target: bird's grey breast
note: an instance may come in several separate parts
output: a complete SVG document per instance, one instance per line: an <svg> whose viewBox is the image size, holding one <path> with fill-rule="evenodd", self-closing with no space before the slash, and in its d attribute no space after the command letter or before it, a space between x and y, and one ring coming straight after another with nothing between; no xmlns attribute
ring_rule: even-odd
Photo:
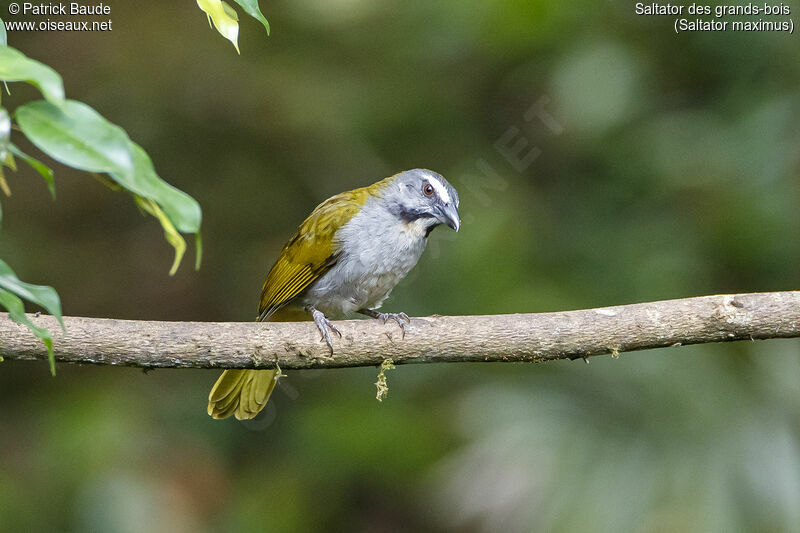
<svg viewBox="0 0 800 533"><path fill-rule="evenodd" d="M426 240L426 229L416 222L405 222L389 211L378 199L370 198L356 215L338 230L334 238L335 247L340 255L336 264L310 288L305 298L307 304L313 305L327 314L335 315L357 311L362 308L378 308L399 281L403 279L416 264L425 248Z"/></svg>

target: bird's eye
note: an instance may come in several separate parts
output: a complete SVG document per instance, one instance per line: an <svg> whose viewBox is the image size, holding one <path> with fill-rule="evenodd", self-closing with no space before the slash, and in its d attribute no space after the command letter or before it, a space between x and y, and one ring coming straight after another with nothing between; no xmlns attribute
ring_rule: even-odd
<svg viewBox="0 0 800 533"><path fill-rule="evenodd" d="M430 196L433 194L434 190L433 186L429 183L425 183L423 187L423 191L426 196Z"/></svg>

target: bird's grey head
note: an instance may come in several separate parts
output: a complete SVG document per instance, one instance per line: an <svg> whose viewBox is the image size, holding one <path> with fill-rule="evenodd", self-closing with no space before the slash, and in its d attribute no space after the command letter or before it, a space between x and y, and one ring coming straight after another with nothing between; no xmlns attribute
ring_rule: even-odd
<svg viewBox="0 0 800 533"><path fill-rule="evenodd" d="M444 177L437 173L426 169L414 169L397 174L394 178L384 196L392 202L389 208L392 213L408 223L415 222L425 226L427 236L437 225L446 224L457 232L460 227L460 219L458 211L459 199L457 191Z"/></svg>

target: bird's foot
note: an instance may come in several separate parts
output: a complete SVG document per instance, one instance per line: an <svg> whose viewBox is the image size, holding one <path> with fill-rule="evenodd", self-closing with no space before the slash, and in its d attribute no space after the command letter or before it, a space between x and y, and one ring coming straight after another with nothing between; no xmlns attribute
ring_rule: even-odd
<svg viewBox="0 0 800 533"><path fill-rule="evenodd" d="M331 330L341 338L342 334L336 326L320 311L313 308L309 308L315 324L321 335L321 340L326 342L330 350L331 358L333 355L333 348L331 336Z"/></svg>
<svg viewBox="0 0 800 533"><path fill-rule="evenodd" d="M358 311L359 313L369 317L381 320L384 324L389 320L395 320L400 327L402 332L402 338L405 338L406 329L406 325L412 323L408 315L404 313L380 313L374 310L365 308Z"/></svg>
<svg viewBox="0 0 800 533"><path fill-rule="evenodd" d="M378 313L377 319L381 320L385 324L389 320L395 320L399 326L402 332L402 338L404 338L406 333L406 325L411 323L410 319L407 314L402 312L400 313Z"/></svg>

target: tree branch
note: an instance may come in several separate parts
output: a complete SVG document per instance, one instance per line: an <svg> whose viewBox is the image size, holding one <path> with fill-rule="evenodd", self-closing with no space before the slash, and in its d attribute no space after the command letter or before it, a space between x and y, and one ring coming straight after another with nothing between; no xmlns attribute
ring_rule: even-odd
<svg viewBox="0 0 800 533"><path fill-rule="evenodd" d="M65 317L66 333L62 333L55 319L49 316L31 317L36 325L46 327L54 334L55 358L61 362L145 367L202 368L273 368L276 361L285 369L324 368L378 365L388 358L398 364L413 363L481 361L542 361L576 358L654 348L726 341L800 337L800 291L709 296L566 312L478 316L437 316L413 318L404 339L395 322L384 324L376 320L351 320L335 322L343 334L343 339L334 338L335 355L332 359L312 322L280 323L219 323L142 321ZM45 360L48 355L43 345L29 330L12 322L5 314L0 314L0 354L8 360Z"/></svg>

